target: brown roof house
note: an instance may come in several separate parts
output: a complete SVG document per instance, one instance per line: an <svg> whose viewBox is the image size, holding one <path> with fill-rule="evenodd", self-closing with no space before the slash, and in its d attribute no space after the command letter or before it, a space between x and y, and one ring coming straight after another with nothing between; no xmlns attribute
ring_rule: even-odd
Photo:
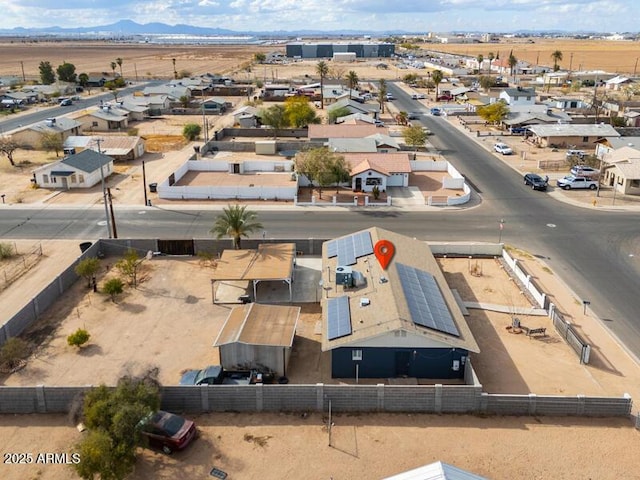
<svg viewBox="0 0 640 480"><path fill-rule="evenodd" d="M404 152L396 153L348 153L344 154L345 160L350 167L351 181L351 187L355 191L371 192L377 186L380 192L384 192L390 187L408 187L409 175L411 172L411 167L408 154Z"/></svg>
<svg viewBox="0 0 640 480"><path fill-rule="evenodd" d="M322 301L322 351L331 353L331 378L385 378L406 377L436 379L464 378L465 366L471 352L479 353L479 348L455 298L427 243L383 229L374 227L324 242L322 256L324 297ZM386 241L393 246L394 252L386 266L381 265L373 253L379 241Z"/></svg>

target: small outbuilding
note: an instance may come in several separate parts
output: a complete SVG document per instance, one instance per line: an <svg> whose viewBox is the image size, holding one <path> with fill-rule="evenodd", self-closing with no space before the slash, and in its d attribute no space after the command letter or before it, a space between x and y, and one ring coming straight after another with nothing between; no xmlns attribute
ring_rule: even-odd
<svg viewBox="0 0 640 480"><path fill-rule="evenodd" d="M485 478L440 461L429 464L389 477L383 480L487 480Z"/></svg>
<svg viewBox="0 0 640 480"><path fill-rule="evenodd" d="M298 320L300 315L300 307L268 305L255 303L234 307L229 314L219 334L214 343L214 347L218 347L222 366L228 370L236 370L255 369L265 372L272 372L279 377L286 376Z"/></svg>

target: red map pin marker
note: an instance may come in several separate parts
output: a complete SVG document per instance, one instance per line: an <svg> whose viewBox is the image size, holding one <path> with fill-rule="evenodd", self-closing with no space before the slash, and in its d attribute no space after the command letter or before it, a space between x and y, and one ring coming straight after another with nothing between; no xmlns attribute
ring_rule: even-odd
<svg viewBox="0 0 640 480"><path fill-rule="evenodd" d="M394 244L387 240L379 240L374 247L374 251L375 255L384 271L386 270L390 262L394 255L395 251Z"/></svg>

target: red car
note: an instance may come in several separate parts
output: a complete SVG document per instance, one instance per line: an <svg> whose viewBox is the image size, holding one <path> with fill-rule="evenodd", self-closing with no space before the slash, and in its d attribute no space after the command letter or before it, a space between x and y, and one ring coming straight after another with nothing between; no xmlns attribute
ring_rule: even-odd
<svg viewBox="0 0 640 480"><path fill-rule="evenodd" d="M454 97L452 95L444 94L445 95L438 96L437 99L439 101L449 101L453 100Z"/></svg>
<svg viewBox="0 0 640 480"><path fill-rule="evenodd" d="M171 454L172 452L182 450L187 447L196 436L197 430L194 422L177 415L163 411L159 411L148 415L139 422L140 432L146 441L149 447L160 449L166 454Z"/></svg>

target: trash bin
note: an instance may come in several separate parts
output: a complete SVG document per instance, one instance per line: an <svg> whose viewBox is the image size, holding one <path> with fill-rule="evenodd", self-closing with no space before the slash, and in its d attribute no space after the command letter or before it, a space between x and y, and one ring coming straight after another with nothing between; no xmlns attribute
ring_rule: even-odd
<svg viewBox="0 0 640 480"><path fill-rule="evenodd" d="M82 254L92 246L92 242L83 242L79 244Z"/></svg>
<svg viewBox="0 0 640 480"><path fill-rule="evenodd" d="M157 183L150 183L149 186L149 191L152 193L156 193L157 191Z"/></svg>

